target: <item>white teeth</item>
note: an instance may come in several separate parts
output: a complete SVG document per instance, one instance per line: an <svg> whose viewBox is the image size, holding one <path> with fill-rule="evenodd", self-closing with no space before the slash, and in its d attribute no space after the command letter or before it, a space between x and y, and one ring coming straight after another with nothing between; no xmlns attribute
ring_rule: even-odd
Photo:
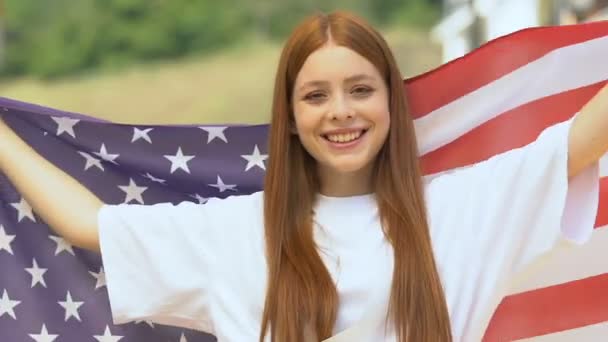
<svg viewBox="0 0 608 342"><path fill-rule="evenodd" d="M362 131L356 131L358 132L354 132L342 134L332 134L326 135L327 139L333 142L336 142L343 143L352 141L360 137L362 133Z"/></svg>

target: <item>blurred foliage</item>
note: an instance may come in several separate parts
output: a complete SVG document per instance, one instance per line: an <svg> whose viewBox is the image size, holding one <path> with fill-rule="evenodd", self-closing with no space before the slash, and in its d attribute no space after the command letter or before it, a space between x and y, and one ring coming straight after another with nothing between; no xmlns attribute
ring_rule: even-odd
<svg viewBox="0 0 608 342"><path fill-rule="evenodd" d="M362 15L376 25L394 24L427 27L435 21L439 14L440 0L259 0L91 0L5 0L6 58L0 75L5 76L29 75L42 78L50 78L72 74L95 68L116 68L135 62L175 58L198 52L205 52L228 46L253 35L274 39L283 39L298 21L317 10L330 11L337 9L351 10Z"/></svg>

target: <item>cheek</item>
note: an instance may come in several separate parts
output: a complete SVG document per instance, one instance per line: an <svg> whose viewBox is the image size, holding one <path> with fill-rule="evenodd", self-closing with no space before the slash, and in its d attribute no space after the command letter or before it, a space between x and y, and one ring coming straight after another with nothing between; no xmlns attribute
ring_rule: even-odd
<svg viewBox="0 0 608 342"><path fill-rule="evenodd" d="M384 133L388 132L388 128L390 125L390 114L389 101L388 96L385 91L380 91L371 101L366 104L365 112L370 113L368 119L374 123L380 131Z"/></svg>
<svg viewBox="0 0 608 342"><path fill-rule="evenodd" d="M378 153L387 142L387 140L390 130L390 124L391 122L390 117L390 113L386 110L380 113L374 118L375 124L375 132L373 138L370 142L369 148L370 148L369 152L375 155Z"/></svg>
<svg viewBox="0 0 608 342"><path fill-rule="evenodd" d="M322 120L322 111L302 105L295 105L293 111L294 109L294 121L295 129L299 135L303 138L307 135L314 134L319 125Z"/></svg>
<svg viewBox="0 0 608 342"><path fill-rule="evenodd" d="M390 125L391 121L390 118L390 114L387 108L382 110L381 110L378 115L375 119L377 128L381 134L380 135L381 140L384 141L386 138L390 129Z"/></svg>
<svg viewBox="0 0 608 342"><path fill-rule="evenodd" d="M312 113L299 112L299 114L294 115L294 134L298 135L299 140L304 147L309 153L313 152L311 150L316 133L316 130L318 122Z"/></svg>
<svg viewBox="0 0 608 342"><path fill-rule="evenodd" d="M305 115L295 115L294 118L294 123L296 132L299 136L303 137L310 133L313 129L314 128L314 124L310 118Z"/></svg>
<svg viewBox="0 0 608 342"><path fill-rule="evenodd" d="M383 124L384 122L385 128L385 135L388 135L388 131L390 130L390 126L391 122L390 117L390 113L387 112L384 117Z"/></svg>
<svg viewBox="0 0 608 342"><path fill-rule="evenodd" d="M379 114L377 119L380 124L382 125L389 126L390 124L390 116L389 109L387 108L385 108L379 112L381 113Z"/></svg>

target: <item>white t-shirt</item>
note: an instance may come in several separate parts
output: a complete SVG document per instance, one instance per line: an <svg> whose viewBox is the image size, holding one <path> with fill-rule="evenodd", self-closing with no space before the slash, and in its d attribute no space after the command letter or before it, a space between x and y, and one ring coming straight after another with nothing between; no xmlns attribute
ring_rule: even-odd
<svg viewBox="0 0 608 342"><path fill-rule="evenodd" d="M439 176L427 182L425 189L433 248L444 288L455 341L480 341L495 309L505 294L510 278L539 255L549 252L561 238L581 244L591 236L599 197L598 164L593 165L568 182L567 171L568 121L549 128L533 144L494 157L470 167ZM143 320L201 330L217 335L219 341L258 341L267 281L263 223L263 192L247 196L235 196L224 200L214 199L203 205L186 202L180 204L134 205L106 205L100 210L99 221L101 249L114 323ZM319 197L314 216L315 239L321 255L337 286L340 302L335 333L350 327L372 310L387 304L390 289L393 264L391 247L384 238L378 219L376 205L372 195L343 198ZM373 341L394 341L394 335L380 328L373 333Z"/></svg>

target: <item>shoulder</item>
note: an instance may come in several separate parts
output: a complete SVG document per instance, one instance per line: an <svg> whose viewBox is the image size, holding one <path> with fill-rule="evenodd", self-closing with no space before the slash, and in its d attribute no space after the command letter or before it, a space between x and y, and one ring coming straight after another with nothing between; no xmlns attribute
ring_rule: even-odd
<svg viewBox="0 0 608 342"><path fill-rule="evenodd" d="M205 203L198 203L191 201L182 201L178 203L164 202L153 204L144 205L136 204L121 204L113 205L105 204L100 211L100 216L105 217L113 217L122 219L127 218L138 219L142 221L154 221L159 222L169 220L176 223L184 223L191 226L191 222L200 220L209 224L215 221L224 222L231 222L235 223L241 219L254 219L259 216L262 216L263 208L263 192L257 192L252 194L244 195L231 196L224 198L209 198Z"/></svg>
<svg viewBox="0 0 608 342"><path fill-rule="evenodd" d="M231 196L224 198L211 198L204 204L199 206L208 220L220 225L221 226L242 227L263 226L263 191L252 193L252 194Z"/></svg>
<svg viewBox="0 0 608 342"><path fill-rule="evenodd" d="M427 205L431 207L439 205L445 202L449 202L451 197L455 196L463 190L462 187L466 185L468 179L471 178L471 167L466 167L464 168L451 170L436 174L428 175L423 178L424 189L424 193Z"/></svg>
<svg viewBox="0 0 608 342"><path fill-rule="evenodd" d="M255 193L246 195L230 196L222 199L218 198L209 199L207 203L200 206L200 209L204 211L205 221L212 228L206 234L206 238L210 241L214 241L215 246L213 248L216 256L223 255L228 258L233 258L237 249L240 255L252 255L252 248L263 251L264 226L263 211L263 192L257 192ZM224 252L229 254L224 255Z"/></svg>
<svg viewBox="0 0 608 342"><path fill-rule="evenodd" d="M210 209L215 211L233 213L233 214L237 211L256 212L263 209L263 191L259 191L251 194L230 196L225 198L210 198L204 205L205 209Z"/></svg>

